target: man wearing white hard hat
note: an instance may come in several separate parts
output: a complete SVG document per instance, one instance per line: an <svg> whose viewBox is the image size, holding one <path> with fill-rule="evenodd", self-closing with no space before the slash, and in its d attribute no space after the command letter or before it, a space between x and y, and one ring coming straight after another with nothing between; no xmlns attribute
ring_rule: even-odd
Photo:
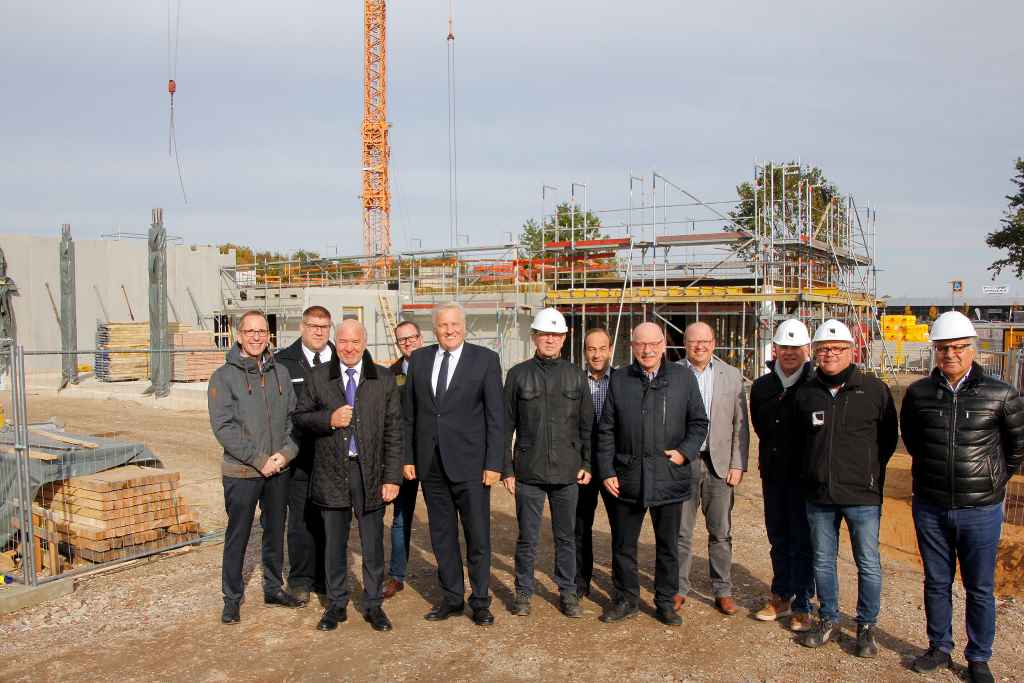
<svg viewBox="0 0 1024 683"><path fill-rule="evenodd" d="M582 370L560 356L568 329L564 317L556 308L545 308L537 313L531 326L536 353L532 358L509 369L504 388L506 412L505 460L502 475L503 486L515 496L519 531L515 556L515 596L509 610L515 615L526 616L530 613L530 601L535 588L534 566L545 500L549 503L555 550L555 581L560 593L560 609L567 617L583 617L576 586L575 524L579 485L589 484L591 477L591 438L593 407L587 380Z"/></svg>
<svg viewBox="0 0 1024 683"><path fill-rule="evenodd" d="M1006 483L1024 459L1024 402L1013 387L985 373L975 361L977 333L969 318L953 310L938 317L930 333L937 365L930 375L909 386L901 408L901 425L905 445L912 458L913 516L925 574L924 597L929 647L913 664L914 670L926 674L950 666L954 645L952 627L952 588L958 559L966 596L966 619L968 675L971 681L994 681L989 665L996 628L996 610L993 590L997 550L1002 526Z"/></svg>
<svg viewBox="0 0 1024 683"><path fill-rule="evenodd" d="M818 624L799 641L807 647L819 647L829 642L838 631L839 603L837 563L840 523L846 520L858 576L856 656L873 657L877 655L875 628L880 610L882 583L879 536L882 496L886 466L898 443L898 419L891 392L880 379L864 373L853 363L854 341L848 326L831 318L817 328L812 343L818 366L811 378L796 391L797 422L803 433L803 464L806 508L811 535L815 580L820 606Z"/></svg>
<svg viewBox="0 0 1024 683"><path fill-rule="evenodd" d="M789 616L789 627L796 632L810 630L811 600L814 594L814 582L810 535L802 485L799 427L796 418L794 398L798 389L810 376L812 368L809 358L811 339L805 324L796 318L780 322L772 340L774 358L767 364L770 371L754 381L750 393L751 422L759 440L758 467L762 484L765 526L769 542L772 568L771 596L763 607L753 615L758 621L769 621Z"/></svg>

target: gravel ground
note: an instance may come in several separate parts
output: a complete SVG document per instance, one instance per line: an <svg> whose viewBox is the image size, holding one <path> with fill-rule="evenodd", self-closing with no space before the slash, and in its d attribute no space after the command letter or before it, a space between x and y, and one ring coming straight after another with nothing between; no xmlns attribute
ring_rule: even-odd
<svg viewBox="0 0 1024 683"><path fill-rule="evenodd" d="M141 563L79 581L73 594L0 618L0 654L4 662L4 681L81 679L233 681L407 679L602 679L717 681L873 680L925 681L906 667L925 645L920 569L915 564L886 558L878 659L861 660L852 655L856 573L847 547L840 554L844 637L816 651L799 647L781 623L760 623L749 617L766 595L770 573L757 474L750 471L739 488L734 515L734 595L742 610L734 617L721 616L712 606L706 559L706 534L697 530L694 591L683 610L684 626L670 629L654 620L651 598L655 540L649 526L643 530L640 549L643 614L622 624L604 625L595 618L610 599L610 536L602 509L594 532L598 567L593 600L584 600L587 618L571 621L557 613L550 532L544 532L538 556L539 586L532 617L512 617L504 607L511 595L515 526L513 499L502 489L493 492L493 586L497 624L490 628L475 627L467 616L432 625L421 618L438 598L422 500L418 508L407 589L385 605L396 630L377 634L350 608L349 621L332 634L315 631L320 605L294 610L264 608L260 600L257 526L247 556L249 602L242 606L242 625L227 627L218 624L220 545L209 544L175 556ZM176 413L123 403L64 399L31 402L34 420L57 414L72 432L122 431L125 438L141 438L172 467L182 469L208 529L223 523L216 450L204 413ZM993 669L1000 680L1024 680L1024 607L1012 600L1000 600ZM962 668L964 594L958 585L954 596L958 668ZM941 672L929 680L958 680L955 672ZM358 548L357 532L353 529L352 546Z"/></svg>

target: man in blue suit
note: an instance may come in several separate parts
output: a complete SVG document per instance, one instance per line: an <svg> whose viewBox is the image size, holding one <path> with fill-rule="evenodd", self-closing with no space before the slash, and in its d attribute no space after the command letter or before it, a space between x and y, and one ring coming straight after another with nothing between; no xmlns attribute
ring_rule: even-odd
<svg viewBox="0 0 1024 683"><path fill-rule="evenodd" d="M441 621L464 610L463 562L459 545L459 518L466 538L467 560L472 591L469 601L476 625L493 625L489 589L491 549L490 540L490 488L499 481L504 457L504 404L499 357L491 350L465 342L466 327L465 312L458 303L439 304L433 312L434 333L439 343L417 350L410 358L403 402L407 444L404 478L420 480L428 512L430 537L438 568L438 579L444 595L442 602L425 616L428 621Z"/></svg>

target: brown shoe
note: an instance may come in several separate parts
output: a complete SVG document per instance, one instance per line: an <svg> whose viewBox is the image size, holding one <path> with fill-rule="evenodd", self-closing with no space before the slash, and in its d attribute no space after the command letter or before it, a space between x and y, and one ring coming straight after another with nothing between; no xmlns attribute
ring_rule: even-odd
<svg viewBox="0 0 1024 683"><path fill-rule="evenodd" d="M686 597L680 594L676 594L673 599L673 610L677 612L683 607L686 601Z"/></svg>
<svg viewBox="0 0 1024 683"><path fill-rule="evenodd" d="M764 606L754 614L755 619L762 621L773 621L781 617L789 616L791 613L791 601L784 599L777 595L773 594Z"/></svg>
<svg viewBox="0 0 1024 683"><path fill-rule="evenodd" d="M812 629L813 624L812 619L810 614L801 612L796 612L791 616L789 623L790 630L797 632L806 632Z"/></svg>
<svg viewBox="0 0 1024 683"><path fill-rule="evenodd" d="M738 609L733 599L729 596L715 598L715 605L719 611L728 616L735 615Z"/></svg>
<svg viewBox="0 0 1024 683"><path fill-rule="evenodd" d="M394 595L404 589L404 583L393 578L390 578L385 584L382 595L384 600L394 597Z"/></svg>

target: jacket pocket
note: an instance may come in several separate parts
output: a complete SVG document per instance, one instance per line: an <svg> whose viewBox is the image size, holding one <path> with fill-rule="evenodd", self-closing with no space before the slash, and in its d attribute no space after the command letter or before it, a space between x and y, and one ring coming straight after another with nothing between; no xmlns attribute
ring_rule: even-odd
<svg viewBox="0 0 1024 683"><path fill-rule="evenodd" d="M562 390L563 396L568 399L574 401L578 401L581 395L581 389L577 388L568 388Z"/></svg>

